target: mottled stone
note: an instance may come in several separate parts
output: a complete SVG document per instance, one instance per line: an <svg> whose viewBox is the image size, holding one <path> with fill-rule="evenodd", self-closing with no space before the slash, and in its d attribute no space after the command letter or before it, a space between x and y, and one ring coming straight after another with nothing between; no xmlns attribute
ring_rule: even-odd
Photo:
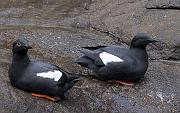
<svg viewBox="0 0 180 113"><path fill-rule="evenodd" d="M0 0L0 25L0 74L0 111L3 113L60 113L180 113L180 75L179 77L180 69L180 53L179 49L180 39L180 14L178 8L169 8L172 7L179 7L179 0L95 0L42 0L38 1L30 0L12 0L8 1ZM111 45L114 44L121 45L124 47L128 47L132 38L138 32L146 32L159 42L153 45L149 45L147 48L150 59L150 64L144 79L138 83L133 87L122 86L93 79L87 75L92 73L88 70L73 63L73 61L82 55L79 51L81 46ZM11 86L8 76L8 68L11 62L12 52L11 54L12 42L20 37L28 39L32 43L33 49L29 51L29 54L32 59L44 60L56 64L69 72L78 74L83 77L83 80L78 83L71 89L67 95L68 99L57 103L51 102L47 100L33 97L28 93L17 89Z"/></svg>

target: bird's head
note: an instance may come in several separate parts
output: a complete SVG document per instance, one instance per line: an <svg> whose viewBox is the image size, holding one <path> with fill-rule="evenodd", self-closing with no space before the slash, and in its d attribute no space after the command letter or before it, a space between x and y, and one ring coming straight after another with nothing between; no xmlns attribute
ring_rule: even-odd
<svg viewBox="0 0 180 113"><path fill-rule="evenodd" d="M140 33L136 34L132 40L131 45L130 47L133 48L145 48L147 44L157 42L156 40L152 39L151 39L149 35L145 33Z"/></svg>
<svg viewBox="0 0 180 113"><path fill-rule="evenodd" d="M24 39L17 39L17 40L13 42L13 50L12 48L13 53L24 54L26 54L29 48L30 50L32 48L29 43L28 40Z"/></svg>

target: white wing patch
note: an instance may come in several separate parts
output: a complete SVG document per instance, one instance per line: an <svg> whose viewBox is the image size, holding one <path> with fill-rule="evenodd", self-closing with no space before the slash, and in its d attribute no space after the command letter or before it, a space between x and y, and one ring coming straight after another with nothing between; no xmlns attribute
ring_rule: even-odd
<svg viewBox="0 0 180 113"><path fill-rule="evenodd" d="M41 73L37 73L37 76L45 78L54 79L54 81L58 81L62 76L62 73L60 71L56 70L52 71L44 72Z"/></svg>
<svg viewBox="0 0 180 113"><path fill-rule="evenodd" d="M103 52L99 54L99 56L104 64L106 65L107 63L114 62L121 62L125 61L116 56L108 53L107 52Z"/></svg>

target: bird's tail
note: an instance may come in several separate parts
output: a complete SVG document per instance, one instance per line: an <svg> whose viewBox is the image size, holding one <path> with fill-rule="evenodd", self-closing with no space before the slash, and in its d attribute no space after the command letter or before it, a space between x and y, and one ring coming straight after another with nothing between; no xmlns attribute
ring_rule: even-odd
<svg viewBox="0 0 180 113"><path fill-rule="evenodd" d="M75 61L73 62L76 63L84 67L87 67L91 60L86 56L83 56L81 57Z"/></svg>
<svg viewBox="0 0 180 113"><path fill-rule="evenodd" d="M94 63L94 61L88 57L87 56L83 56L81 57L74 62L75 63L79 64L80 65L83 67L84 67L94 70L98 68Z"/></svg>
<svg viewBox="0 0 180 113"><path fill-rule="evenodd" d="M63 87L64 93L66 92L74 86L74 84L83 79L79 78L81 77L74 76L70 76L72 77L68 77L67 81Z"/></svg>

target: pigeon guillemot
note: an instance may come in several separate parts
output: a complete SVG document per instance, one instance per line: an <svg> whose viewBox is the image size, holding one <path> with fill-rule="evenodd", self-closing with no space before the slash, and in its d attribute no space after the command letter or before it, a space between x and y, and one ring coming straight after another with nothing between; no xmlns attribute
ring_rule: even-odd
<svg viewBox="0 0 180 113"><path fill-rule="evenodd" d="M69 73L64 71L59 67L53 64L41 62L42 61L31 61L28 56L27 52L29 51L27 50L32 48L29 44L28 40L24 39L17 39L13 44L13 48L12 50L13 54L12 63L9 70L9 77L12 85L22 90L32 93L33 96L41 97L49 99L53 101L57 101L61 99L64 99L64 93L65 93L71 88L72 88L75 83L80 80L79 77L72 76L68 76L71 74Z"/></svg>
<svg viewBox="0 0 180 113"><path fill-rule="evenodd" d="M138 33L132 40L131 44L129 49L125 48L121 48L120 46L106 46L86 47L81 47L85 49L81 50L80 50L84 55L75 61L75 62L84 67L94 70L96 73L95 77L101 80L112 80L122 84L129 85L134 85L134 81L136 81L143 77L148 67L148 56L146 50L146 45L150 43L157 42L157 41L150 38L150 36L145 33Z"/></svg>

